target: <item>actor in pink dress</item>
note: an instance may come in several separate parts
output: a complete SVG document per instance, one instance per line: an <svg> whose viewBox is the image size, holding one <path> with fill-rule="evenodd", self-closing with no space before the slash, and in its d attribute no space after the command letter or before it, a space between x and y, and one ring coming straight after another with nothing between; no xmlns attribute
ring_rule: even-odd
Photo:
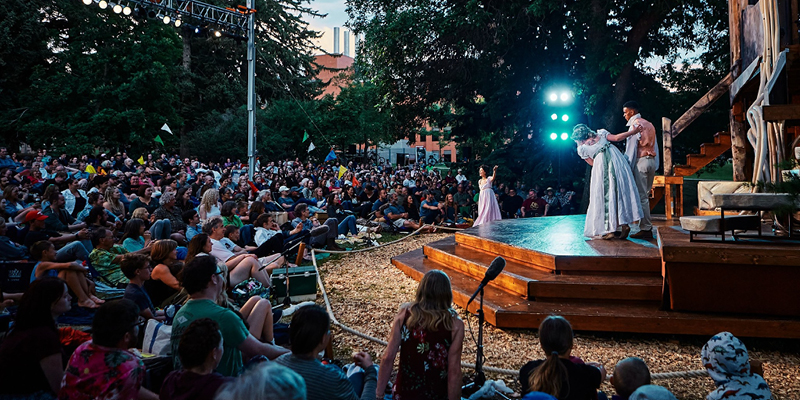
<svg viewBox="0 0 800 400"><path fill-rule="evenodd" d="M496 176L497 165L493 169L493 175L487 178L488 166L484 165L479 170L481 178L479 182L480 191L478 205L478 218L474 221L473 226L478 226L492 221L501 219L500 210L492 186Z"/></svg>

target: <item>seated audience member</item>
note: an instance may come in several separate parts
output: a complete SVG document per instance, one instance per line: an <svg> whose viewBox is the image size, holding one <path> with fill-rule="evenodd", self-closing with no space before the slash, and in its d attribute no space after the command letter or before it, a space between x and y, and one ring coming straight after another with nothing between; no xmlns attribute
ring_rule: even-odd
<svg viewBox="0 0 800 400"><path fill-rule="evenodd" d="M515 189L511 188L508 192L508 194L504 194L500 196L501 208L501 212L504 219L515 218L518 212L523 204L523 199L519 196L517 194Z"/></svg>
<svg viewBox="0 0 800 400"><path fill-rule="evenodd" d="M200 224L200 218L198 213L194 210L189 210L182 213L183 220L186 225L186 239L187 241L191 240L194 236L202 232L202 227Z"/></svg>
<svg viewBox="0 0 800 400"><path fill-rule="evenodd" d="M377 385L376 397L380 398L389 380L398 349L400 353L398 373L394 387L395 395L402 398L430 398L456 400L460 399L462 378L460 364L464 333L464 325L452 308L452 295L449 277L441 270L433 270L426 273L419 284L414 302L402 305L394 320L386 349L381 359L380 373Z"/></svg>
<svg viewBox="0 0 800 400"><path fill-rule="evenodd" d="M63 360L64 355L56 324L56 318L71 309L71 297L64 281L54 277L46 277L33 282L22 296L13 327L0 344L0 397L27 399L54 399L59 389L64 373Z"/></svg>
<svg viewBox="0 0 800 400"><path fill-rule="evenodd" d="M31 248L31 254L34 260L38 261L32 271L30 280L33 281L47 276L60 278L66 282L68 286L79 299L78 303L79 307L96 308L105 301L98 298L94 293L94 282L87 278L88 268L77 262L55 262L57 253L53 244L48 241L41 241L34 244Z"/></svg>
<svg viewBox="0 0 800 400"><path fill-rule="evenodd" d="M191 260L197 256L204 255L209 255L213 247L211 240L208 234L202 233L195 236L189 243L187 247L187 256L184 261L184 265L188 265L191 261Z"/></svg>
<svg viewBox="0 0 800 400"><path fill-rule="evenodd" d="M618 362L615 367L613 376L611 378L611 383L616 391L616 395L612 396L612 400L627 400L634 391L642 386L649 385L651 381L650 373L646 364L642 359L635 357L629 357Z"/></svg>
<svg viewBox="0 0 800 400"><path fill-rule="evenodd" d="M3 199L5 199L5 211L11 219L17 222L22 222L28 212L35 209L33 204L30 205L26 204L20 196L20 188L16 185L7 185L3 190Z"/></svg>
<svg viewBox="0 0 800 400"><path fill-rule="evenodd" d="M89 231L85 229L73 234L63 234L56 236L45 230L45 220L48 218L37 211L31 211L26 216L25 221L29 226L29 230L24 239L24 245L29 248L36 242L44 240L52 242L56 247L61 246L57 253L56 261L61 262L79 260L83 261L88 259L89 253L86 248L80 241L82 240L89 239Z"/></svg>
<svg viewBox="0 0 800 400"><path fill-rule="evenodd" d="M104 194L105 202L103 203L103 207L118 219L123 220L127 219L128 213L123 202L121 201L122 193L116 185L109 185Z"/></svg>
<svg viewBox="0 0 800 400"><path fill-rule="evenodd" d="M111 231L104 228L97 228L92 234L92 243L94 247L89 256L90 261L92 265L98 273L98 279L109 286L116 287L127 285L128 280L120 270L120 264L124 254L130 253L121 246L114 244L114 237ZM147 254L151 251L149 247L133 253Z"/></svg>
<svg viewBox="0 0 800 400"><path fill-rule="evenodd" d="M264 202L256 200L250 206L249 211L247 211L247 223L254 224L257 218L262 214L266 212ZM244 218L243 219L244 222Z"/></svg>
<svg viewBox="0 0 800 400"><path fill-rule="evenodd" d="M188 326L181 336L178 348L178 355L183 369L170 372L164 380L159 395L160 400L213 400L220 386L228 382L232 382L233 378L223 376L215 371L222 357L224 351L222 338L219 325L213 320L208 318L202 318L194 321Z"/></svg>
<svg viewBox="0 0 800 400"><path fill-rule="evenodd" d="M443 210L442 209L444 205L437 202L433 193L429 191L425 191L422 195L424 199L421 203L419 208L421 223L432 224L441 222Z"/></svg>
<svg viewBox="0 0 800 400"><path fill-rule="evenodd" d="M677 400L675 396L667 389L661 386L653 385L645 385L640 387L630 395L629 400ZM753 399L750 397L744 397L748 399Z"/></svg>
<svg viewBox="0 0 800 400"><path fill-rule="evenodd" d="M176 206L175 192L169 191L162 194L158 201L160 206L152 214L155 220L160 221L169 221L170 233L164 232L163 237L158 237L158 239L170 239L174 240L180 244L185 245L186 241L185 235L186 231L186 225L183 220L181 209Z"/></svg>
<svg viewBox="0 0 800 400"><path fill-rule="evenodd" d="M327 212L329 218L333 217L340 221L337 227L338 232L345 235L347 234L354 235L358 234L358 230L356 224L356 217L353 215L345 215L343 211L340 199L340 195L336 193L332 193L328 195L327 205L328 203Z"/></svg>
<svg viewBox="0 0 800 400"><path fill-rule="evenodd" d="M121 239L122 245L128 252L132 252L144 249L146 247L150 248L151 240L151 233L147 231L145 223L142 219L137 218L133 218L127 222L125 226L125 230Z"/></svg>
<svg viewBox="0 0 800 400"><path fill-rule="evenodd" d="M123 297L134 302L139 308L141 316L148 319L155 319L162 322L166 319L162 310L156 310L148 294L144 288L144 283L150 279L151 272L150 265L150 260L148 256L141 254L126 254L121 263L121 269L123 273L129 280Z"/></svg>
<svg viewBox="0 0 800 400"><path fill-rule="evenodd" d="M228 269L229 283L233 287L249 278L252 278L260 282L265 286L270 286L269 272L281 265L284 259L278 254L270 259L259 259L256 255L247 253L235 254L226 248L220 241L224 236L225 229L220 218L212 218L205 223L204 230L208 235L211 240L212 248L209 254L213 256L218 260L226 265ZM262 268L265 264L267 268Z"/></svg>
<svg viewBox="0 0 800 400"><path fill-rule="evenodd" d="M182 288L178 279L179 274L182 269L184 264L177 260L177 242L170 239L156 241L151 248L151 259L155 265L152 270L149 280L144 283L144 287L150 296L154 304L158 307L162 308L170 304L180 304L186 295L178 295Z"/></svg>
<svg viewBox="0 0 800 400"><path fill-rule="evenodd" d="M102 193L97 192L92 192L87 195L87 201L83 209L79 211L76 217L76 221L81 222L85 222L85 221L93 207L98 206L102 206L104 201Z"/></svg>
<svg viewBox="0 0 800 400"><path fill-rule="evenodd" d="M198 207L198 212L201 220L205 221L213 217L220 215L219 196L219 192L215 189L212 188L207 190L203 193L201 201Z"/></svg>
<svg viewBox="0 0 800 400"><path fill-rule="evenodd" d="M325 247L329 250L339 251L344 250L336 244L335 239L339 236L338 225L338 220L335 218L328 218L323 225L329 226L328 234L311 237L310 244L314 247ZM296 229L301 223L303 232L309 231L313 228L320 226L319 222L316 218L310 219L310 211L306 203L300 203L295 206L294 211L295 218L292 222L292 226Z"/></svg>
<svg viewBox="0 0 800 400"><path fill-rule="evenodd" d="M143 207L152 215L159 206L159 202L155 199L152 198L153 190L152 186L146 185L141 185L137 191L137 197L132 200L129 205L128 211L132 213L137 208ZM109 195L106 195L106 199L108 199Z"/></svg>
<svg viewBox="0 0 800 400"><path fill-rule="evenodd" d="M287 368L269 363L262 363L254 366L237 380L227 383L220 388L215 400L307 400L305 382L298 374Z"/></svg>
<svg viewBox="0 0 800 400"><path fill-rule="evenodd" d="M520 369L520 381L523 393L534 391L546 393L556 397L560 400L593 400L597 398L597 390L605 379L606 372L602 365L594 363L584 363L579 359L571 356L573 345L573 332L571 326L567 320L559 316L548 316L539 326L540 345L547 357L543 360L537 360L529 362Z"/></svg>
<svg viewBox="0 0 800 400"><path fill-rule="evenodd" d="M216 258L205 255L201 255L194 258L184 267L181 283L189 295L189 300L175 315L171 341L173 360L176 369L180 367L179 352L180 338L183 333L193 321L203 318L210 318L219 324L222 334L224 351L217 370L221 374L225 376L237 376L241 373L243 366L243 359L249 359L257 355L263 355L272 360L289 351L270 344L262 343L249 332L241 318L229 309L219 306L216 302L225 287L224 272L217 267Z"/></svg>
<svg viewBox="0 0 800 400"><path fill-rule="evenodd" d="M50 203L49 207L43 209L41 213L48 217L45 221L46 230L58 232L68 232L77 231L85 228L86 224L81 222L77 222L64 208L65 202L64 196L59 192L55 191L48 200Z"/></svg>
<svg viewBox="0 0 800 400"><path fill-rule="evenodd" d="M533 217L537 217L546 215L549 206L546 201L538 197L537 193L535 189L530 189L528 192L528 196L525 200L522 205L522 217L526 218Z"/></svg>
<svg viewBox="0 0 800 400"><path fill-rule="evenodd" d="M11 240L11 238L7 236L8 231L8 227L6 224L6 219L0 216L0 261L17 260L22 260L28 256L28 251L26 247ZM13 226L12 229L16 229Z"/></svg>
<svg viewBox="0 0 800 400"><path fill-rule="evenodd" d="M745 345L736 337L728 332L722 332L713 336L702 348L702 363L713 380L717 388L706 397L707 400L734 400L773 399L769 387L760 373L762 373L760 364L750 359Z"/></svg>
<svg viewBox="0 0 800 400"><path fill-rule="evenodd" d="M397 199L398 197L396 193L392 193L389 197L390 206L385 210L385 214L388 219L391 220L393 225L397 228L407 228L415 230L419 229L420 225L413 220L409 219L409 215L402 206L398 204Z"/></svg>
<svg viewBox="0 0 800 400"><path fill-rule="evenodd" d="M292 344L292 352L276 359L274 363L287 367L303 377L306 387L309 400L338 399L358 400L375 399L377 375L377 371L368 353L362 352L354 354L353 359L354 363L365 370L363 387L354 388L351 382L342 370L336 366L323 364L318 358L319 353L326 348L330 340L330 320L326 311L318 306L312 305L301 308L294 313L290 327L290 340Z"/></svg>
<svg viewBox="0 0 800 400"><path fill-rule="evenodd" d="M157 395L142 386L145 376L145 367L142 360L127 349L135 347L139 331L147 320L139 316L139 309L133 301L122 299L104 303L97 312L92 323L92 340L80 345L70 358L59 394L60 400L121 399L158 399Z"/></svg>
<svg viewBox="0 0 800 400"><path fill-rule="evenodd" d="M238 228L240 228L244 225L242 221L239 216L235 214L237 207L236 202L232 201L226 201L222 206L220 210L220 216L222 217L223 225L226 226L232 225Z"/></svg>

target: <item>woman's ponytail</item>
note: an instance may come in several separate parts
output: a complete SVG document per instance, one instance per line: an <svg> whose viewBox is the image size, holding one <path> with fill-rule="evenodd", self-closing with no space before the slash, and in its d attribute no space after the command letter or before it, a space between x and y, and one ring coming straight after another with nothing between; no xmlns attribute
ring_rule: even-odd
<svg viewBox="0 0 800 400"><path fill-rule="evenodd" d="M550 316L543 321L539 328L540 343L547 356L543 363L538 366L527 379L531 390L546 393L558 398L566 397L569 393L568 372L566 367L559 358L560 355L567 355L573 345L573 334L571 326L567 320L559 316ZM563 387L566 383L567 387Z"/></svg>

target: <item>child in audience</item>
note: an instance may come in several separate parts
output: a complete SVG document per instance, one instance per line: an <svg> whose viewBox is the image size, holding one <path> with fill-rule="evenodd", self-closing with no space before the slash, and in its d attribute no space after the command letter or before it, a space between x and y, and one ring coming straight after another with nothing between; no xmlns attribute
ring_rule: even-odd
<svg viewBox="0 0 800 400"><path fill-rule="evenodd" d="M163 310L156 310L148 294L143 287L145 281L149 280L151 275L150 260L148 256L141 254L127 254L123 256L120 268L129 281L124 294L124 298L133 301L139 308L141 316L148 319L155 319L163 322L166 318Z"/></svg>
<svg viewBox="0 0 800 400"><path fill-rule="evenodd" d="M583 363L577 358L572 360L570 356L573 348L573 332L571 326L567 320L559 316L548 316L540 325L539 329L540 345L547 357L543 360L537 360L529 362L520 369L520 381L522 388L522 393L535 392L541 392L552 395L560 400L593 400L597 398L597 390L605 379L606 372L602 365L595 363Z"/></svg>
<svg viewBox="0 0 800 400"><path fill-rule="evenodd" d="M452 293L449 277L441 270L433 270L426 273L418 285L415 302L402 305L394 321L386 349L381 360L375 397L381 398L391 375L395 358L399 349L400 361L394 391L395 399L445 399L460 400L462 378L460 364L464 333L464 325L452 308Z"/></svg>
<svg viewBox="0 0 800 400"><path fill-rule="evenodd" d="M98 298L94 293L95 284L86 275L88 268L77 262L55 262L57 254L57 252L52 242L44 240L34 243L31 247L30 252L33 258L38 261L33 270L30 278L31 282L46 276L58 277L65 281L70 289L78 298L78 306L88 308L97 308L105 301Z"/></svg>
<svg viewBox="0 0 800 400"><path fill-rule="evenodd" d="M79 346L70 358L58 396L60 400L129 399L137 399L156 400L158 396L142 386L145 376L145 368L142 360L127 350L136 344L140 328L147 320L139 316L139 307L127 298L114 301L108 302L99 308L92 323L92 340Z"/></svg>
<svg viewBox="0 0 800 400"><path fill-rule="evenodd" d="M253 367L239 378L222 386L219 391L216 400L306 400L306 386L301 376L289 369L272 363L262 363Z"/></svg>
<svg viewBox="0 0 800 400"><path fill-rule="evenodd" d="M702 363L718 388L706 396L706 400L771 400L772 396L769 387L762 376L754 371L756 366L751 362L745 345L737 338L729 332L721 332L711 338L702 349Z"/></svg>
<svg viewBox="0 0 800 400"><path fill-rule="evenodd" d="M14 326L4 339L0 345L0 397L17 398L54 399L59 389L64 372L63 361L64 356L55 319L71 309L71 297L64 281L56 277L44 277L33 282L20 300Z"/></svg>
<svg viewBox="0 0 800 400"><path fill-rule="evenodd" d="M618 362L615 367L613 376L611 378L611 383L614 387L617 394L612 396L612 400L627 400L634 391L642 386L649 385L651 381L651 376L648 368L646 364L642 359L635 357L628 357Z"/></svg>
<svg viewBox="0 0 800 400"><path fill-rule="evenodd" d="M630 400L677 400L675 396L667 389L661 386L653 385L645 385L640 387L636 390L630 395Z"/></svg>
<svg viewBox="0 0 800 400"><path fill-rule="evenodd" d="M179 371L173 371L165 378L158 397L162 400L213 400L220 386L234 379L214 372L220 361L224 351L222 338L219 325L213 319L203 318L192 322L181 336L178 348L178 355L183 369Z"/></svg>

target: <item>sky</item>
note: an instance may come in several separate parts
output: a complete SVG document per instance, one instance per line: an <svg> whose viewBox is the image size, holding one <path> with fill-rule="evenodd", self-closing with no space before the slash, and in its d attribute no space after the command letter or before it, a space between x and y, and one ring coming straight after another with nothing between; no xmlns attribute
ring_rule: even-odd
<svg viewBox="0 0 800 400"><path fill-rule="evenodd" d="M346 7L344 0L311 0L310 7L317 10L322 14L327 14L326 18L316 18L305 16L305 19L309 24L310 29L317 31L322 32L322 36L317 43L320 47L329 52L333 52L333 27L341 27L340 40L340 51L344 52L344 41L343 34L346 29L344 25L347 21L348 17L345 11ZM350 36L350 53L352 57L354 49L354 38L352 34Z"/></svg>

